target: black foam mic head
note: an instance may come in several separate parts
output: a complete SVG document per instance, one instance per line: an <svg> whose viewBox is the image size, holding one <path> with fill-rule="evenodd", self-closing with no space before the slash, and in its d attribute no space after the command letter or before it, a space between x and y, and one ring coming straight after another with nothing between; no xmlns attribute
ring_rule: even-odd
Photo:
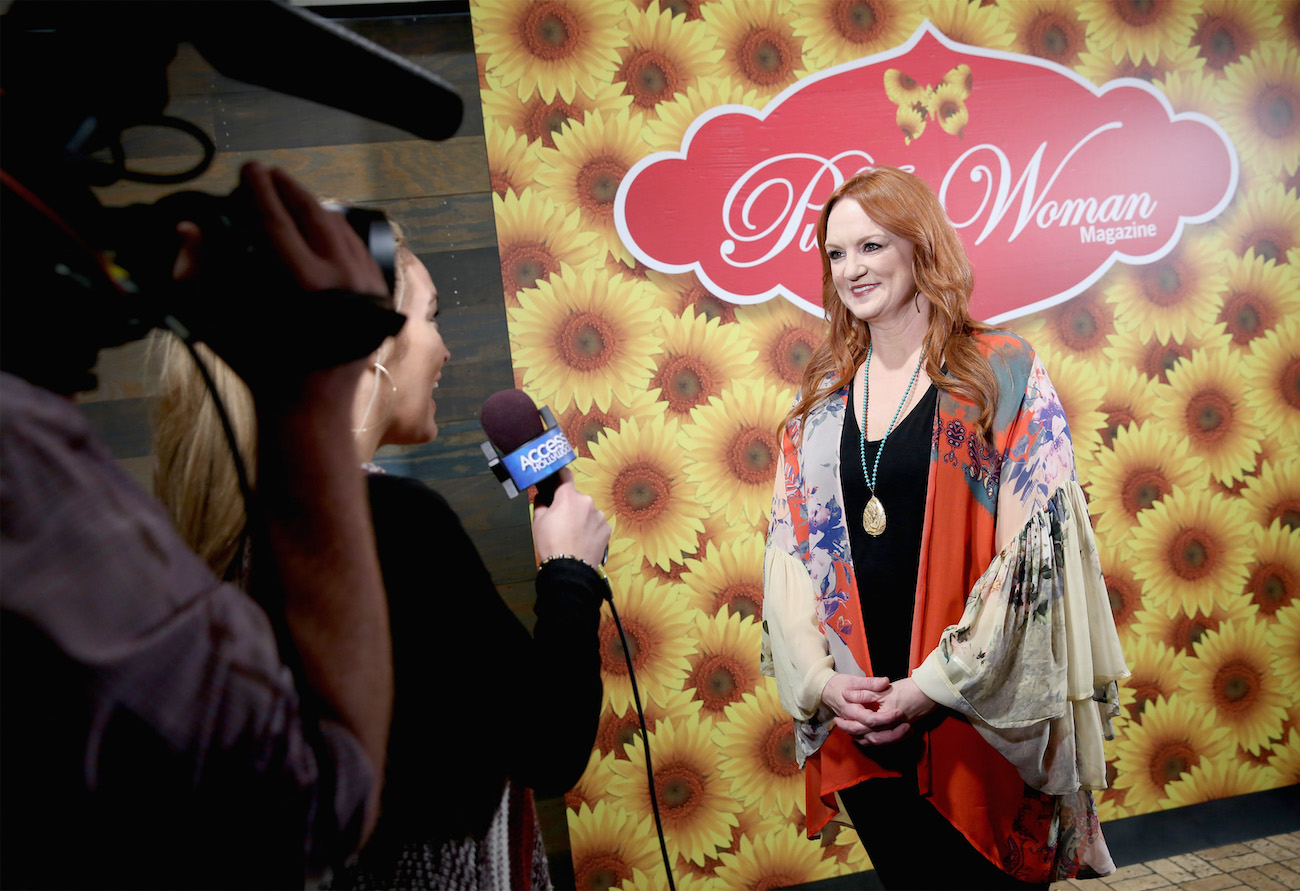
<svg viewBox="0 0 1300 891"><path fill-rule="evenodd" d="M512 452L544 432L545 428L537 406L527 394L518 389L507 389L495 393L484 402L480 417L481 424L489 439L501 454Z"/></svg>

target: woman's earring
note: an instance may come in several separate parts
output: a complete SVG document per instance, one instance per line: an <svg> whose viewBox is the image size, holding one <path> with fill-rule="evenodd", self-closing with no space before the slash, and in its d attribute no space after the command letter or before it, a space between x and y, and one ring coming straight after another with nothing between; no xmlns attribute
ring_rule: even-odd
<svg viewBox="0 0 1300 891"><path fill-rule="evenodd" d="M370 429L368 421L378 399L380 386L380 375L387 377L391 386L391 393L395 396L397 392L397 385L388 371L380 362L374 362L372 367L376 370L374 387L364 416L362 426L351 429L354 434L363 433Z"/></svg>
<svg viewBox="0 0 1300 891"><path fill-rule="evenodd" d="M914 293L914 304L917 312L920 313L921 311L919 304L919 290Z"/></svg>

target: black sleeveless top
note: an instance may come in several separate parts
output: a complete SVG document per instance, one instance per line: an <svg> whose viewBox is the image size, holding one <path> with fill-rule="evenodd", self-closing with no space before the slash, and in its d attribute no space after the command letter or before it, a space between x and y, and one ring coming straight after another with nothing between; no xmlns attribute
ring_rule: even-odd
<svg viewBox="0 0 1300 891"><path fill-rule="evenodd" d="M889 435L879 465L875 494L883 504L887 526L880 536L870 536L863 528L862 515L870 496L862 467L861 434L854 407L861 399L854 376L840 444L841 475L851 551L872 667L870 674L896 680L908 677L912 626L931 454L933 426L937 404L937 389L932 383L919 401ZM865 459L868 471L873 467L880 440L866 442Z"/></svg>

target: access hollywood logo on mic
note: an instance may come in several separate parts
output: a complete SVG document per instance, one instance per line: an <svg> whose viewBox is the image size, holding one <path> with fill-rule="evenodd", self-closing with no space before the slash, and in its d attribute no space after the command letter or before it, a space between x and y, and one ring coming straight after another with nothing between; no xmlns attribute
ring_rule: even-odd
<svg viewBox="0 0 1300 891"><path fill-rule="evenodd" d="M529 442L520 448L506 455L502 459L518 488L522 490L551 474L572 461L576 456L571 445L562 431L558 427Z"/></svg>

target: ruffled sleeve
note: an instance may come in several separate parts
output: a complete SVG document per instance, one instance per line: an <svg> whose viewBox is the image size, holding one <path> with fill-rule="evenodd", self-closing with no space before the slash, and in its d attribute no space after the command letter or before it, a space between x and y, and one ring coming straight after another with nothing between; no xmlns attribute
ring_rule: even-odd
<svg viewBox="0 0 1300 891"><path fill-rule="evenodd" d="M1016 767L1026 784L1051 795L1106 788L1103 738L1113 738L1110 722L1119 712L1116 681L1128 676L1110 608L1084 497L1075 479L1066 479L1002 549L973 587L959 623L945 630L938 645L912 675L918 686L929 698L966 716L986 740Z"/></svg>

